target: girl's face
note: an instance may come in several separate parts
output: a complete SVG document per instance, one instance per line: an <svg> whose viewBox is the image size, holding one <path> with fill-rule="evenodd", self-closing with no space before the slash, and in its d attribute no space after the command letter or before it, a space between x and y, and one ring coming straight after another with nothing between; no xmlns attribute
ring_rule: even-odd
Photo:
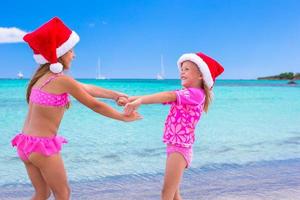
<svg viewBox="0 0 300 200"><path fill-rule="evenodd" d="M202 74L196 64L190 61L184 61L181 66L180 77L182 86L186 88L191 87L195 87L197 88L202 87L202 83L203 79Z"/></svg>
<svg viewBox="0 0 300 200"><path fill-rule="evenodd" d="M62 64L64 65L64 70L66 70L70 69L71 63L72 61L75 57L75 53L73 49L70 50L65 54L61 57Z"/></svg>

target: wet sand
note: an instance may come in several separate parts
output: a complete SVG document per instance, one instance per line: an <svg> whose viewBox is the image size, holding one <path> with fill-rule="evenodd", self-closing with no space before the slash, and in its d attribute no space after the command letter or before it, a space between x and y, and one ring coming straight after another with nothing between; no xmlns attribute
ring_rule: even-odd
<svg viewBox="0 0 300 200"><path fill-rule="evenodd" d="M300 200L300 159L292 159L294 160L274 161L252 163L245 165L228 165L206 166L199 168L191 168L185 172L181 188L182 196L184 200ZM72 194L72 199L105 200L159 200L163 178L163 174L144 174L140 175L129 175L109 177L95 181L75 182L71 182ZM14 200L29 199L32 194L33 190L29 184L21 185L14 185L8 184L0 187L0 200Z"/></svg>

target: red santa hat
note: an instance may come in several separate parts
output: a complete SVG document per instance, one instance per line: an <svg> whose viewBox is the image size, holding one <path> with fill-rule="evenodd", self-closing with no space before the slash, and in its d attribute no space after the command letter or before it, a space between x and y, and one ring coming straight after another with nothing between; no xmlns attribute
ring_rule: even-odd
<svg viewBox="0 0 300 200"><path fill-rule="evenodd" d="M179 59L177 62L177 64L179 68L180 71L181 67L181 66L184 61L190 61L196 64L203 76L204 83L210 88L212 89L213 86L216 78L218 76L222 73L223 73L224 69L218 62L208 56L204 54L199 52L200 53L191 53L183 54Z"/></svg>
<svg viewBox="0 0 300 200"><path fill-rule="evenodd" d="M27 42L32 49L34 53L33 57L38 64L43 64L50 63L50 70L54 73L59 73L63 71L63 65L58 62L58 58L65 54L75 46L79 41L79 36L73 31L68 28L58 17L55 17L34 31L25 35L23 38L24 41Z"/></svg>

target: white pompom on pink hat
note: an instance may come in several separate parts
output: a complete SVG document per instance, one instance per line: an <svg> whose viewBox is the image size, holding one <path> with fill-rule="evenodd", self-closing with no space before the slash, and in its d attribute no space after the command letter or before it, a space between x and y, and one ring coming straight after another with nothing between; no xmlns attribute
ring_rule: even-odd
<svg viewBox="0 0 300 200"><path fill-rule="evenodd" d="M63 71L63 65L58 62L58 58L65 54L70 50L78 43L80 39L78 35L73 31L68 28L58 17L55 17L34 31L25 35L23 38L24 41L27 42L32 49L34 53L33 57L38 64L43 64L50 63L50 70L54 73L59 73Z"/></svg>
<svg viewBox="0 0 300 200"><path fill-rule="evenodd" d="M204 54L200 52L198 53L190 53L184 54L178 59L180 60L176 61L180 71L182 63L186 61L190 61L196 64L203 76L204 83L210 88L212 89L213 86L215 82L216 77L223 73L224 69L217 61Z"/></svg>

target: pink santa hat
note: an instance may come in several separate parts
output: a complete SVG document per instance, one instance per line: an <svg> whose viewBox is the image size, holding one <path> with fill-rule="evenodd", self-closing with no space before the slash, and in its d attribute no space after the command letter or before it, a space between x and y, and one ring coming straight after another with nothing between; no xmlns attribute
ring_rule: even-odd
<svg viewBox="0 0 300 200"><path fill-rule="evenodd" d="M58 58L65 54L75 46L80 40L78 35L73 31L68 28L58 17L55 17L34 31L25 35L23 38L25 42L27 42L32 49L34 53L33 57L38 64L43 64L50 63L50 70L54 73L59 73L63 71L63 65L58 62Z"/></svg>
<svg viewBox="0 0 300 200"><path fill-rule="evenodd" d="M183 54L179 59L177 62L177 64L179 68L180 71L181 67L181 66L184 61L190 61L196 64L203 76L204 83L210 88L212 89L213 86L216 78L218 76L222 73L223 73L224 69L218 62L206 55L200 52L198 53L191 53Z"/></svg>

